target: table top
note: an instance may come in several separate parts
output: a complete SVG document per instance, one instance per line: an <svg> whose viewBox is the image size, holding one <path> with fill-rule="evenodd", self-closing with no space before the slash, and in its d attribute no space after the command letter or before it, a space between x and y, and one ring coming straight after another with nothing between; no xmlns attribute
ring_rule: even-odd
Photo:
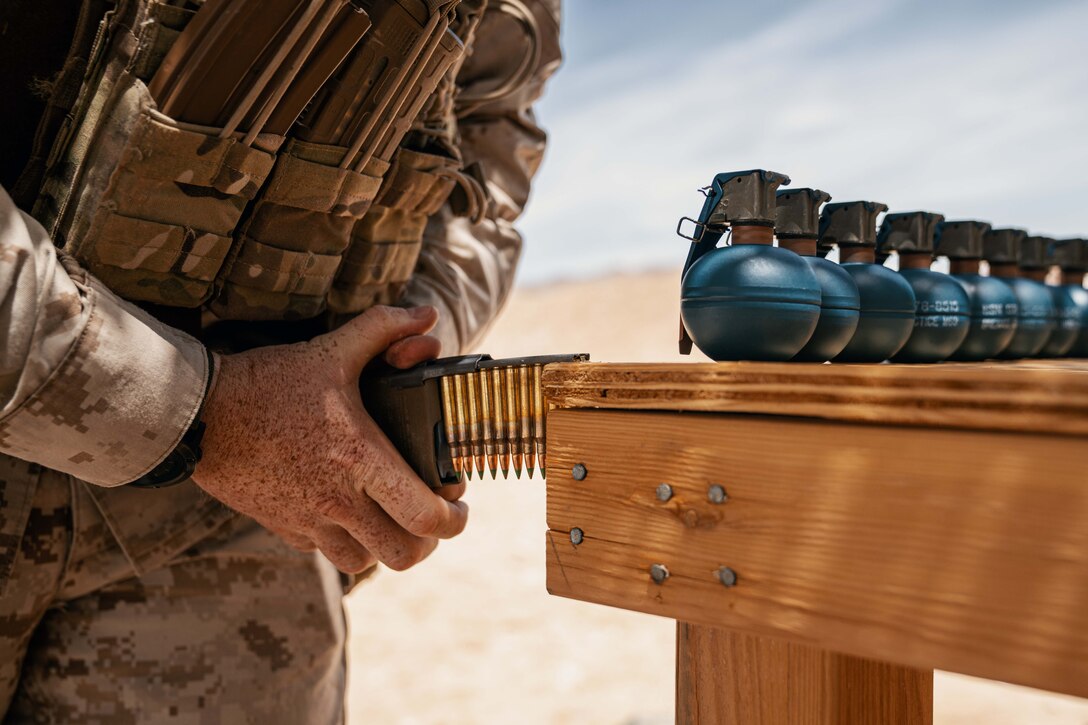
<svg viewBox="0 0 1088 725"><path fill-rule="evenodd" d="M762 363L578 363L547 366L543 376L544 391L552 408L595 408L769 414L844 421L1088 436L1088 360L1033 360L1023 361L971 363L945 363L933 365Z"/></svg>
<svg viewBox="0 0 1088 725"><path fill-rule="evenodd" d="M758 636L779 638L849 655L923 669L938 668L1088 697L1088 494L1084 436L1088 434L1088 361L1047 361L913 366L732 363L662 364L565 364L546 367L542 380L549 400L547 503L548 590L553 594Z"/></svg>

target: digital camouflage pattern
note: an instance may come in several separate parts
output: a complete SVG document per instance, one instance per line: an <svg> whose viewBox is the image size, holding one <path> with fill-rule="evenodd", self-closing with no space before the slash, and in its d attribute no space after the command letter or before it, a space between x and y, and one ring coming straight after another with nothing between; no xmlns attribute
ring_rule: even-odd
<svg viewBox="0 0 1088 725"><path fill-rule="evenodd" d="M84 483L38 466L0 455L0 483L5 501L34 489L23 537L1 580L5 592L0 601L0 711L19 722L98 722L116 724L144 722L208 723L277 722L336 723L343 721L344 637L341 578L323 557L296 552L253 522L237 515L163 565L138 576Z"/></svg>
<svg viewBox="0 0 1088 725"><path fill-rule="evenodd" d="M0 188L0 298L10 302L0 306L0 390L0 452L70 472L99 485L116 485L136 479L154 467L175 445L190 424L200 404L209 372L206 354L198 340L165 325L133 305L121 301L100 282L63 254L58 255L44 229L33 219L16 208L6 193Z"/></svg>
<svg viewBox="0 0 1088 725"><path fill-rule="evenodd" d="M342 713L343 635L337 578L325 559L295 552L252 523L211 500L191 482L158 491L121 486L149 471L174 447L198 411L210 373L200 341L155 319L123 298L54 245L47 231L0 191L0 380L0 636L3 697L13 719L126 721L233 722L244 719L303 722L336 721ZM504 13L486 10L478 21L470 54L456 68L456 93L443 84L410 135L417 147L395 157L401 171L373 177L430 179L429 186L381 188L351 232L359 250L341 270L353 278L342 310L380 302L436 306L442 315L436 333L448 355L469 347L483 335L508 294L522 244L514 223L525 205L546 141L531 108L559 63L559 0L529 0L540 34L539 59L528 78L496 98L487 93L515 76L524 51L524 28ZM251 195L268 165L257 156L240 158L226 145L201 147L215 163L190 169L177 166L147 193L188 188L193 201ZM220 253L213 237L233 212L203 208L215 229L170 231L139 251L151 267L181 270L190 280L173 288L181 300L203 296L204 257ZM141 164L141 149L187 143L182 129L149 113L116 139ZM291 203L314 204L356 217L369 189L350 185L343 196L316 201L289 196ZM449 194L451 157L488 191L473 201ZM48 222L64 209L48 192L37 213ZM102 191L125 180L110 171L95 182ZM442 154L423 150L422 136L446 149ZM128 279L133 285L154 278L153 268ZM72 180L62 174L51 181L54 193ZM147 99L115 87L137 107ZM122 250L126 232L104 250ZM78 136L74 143L88 149L96 140ZM117 271L132 262L112 256ZM176 218L154 223L178 226Z"/></svg>

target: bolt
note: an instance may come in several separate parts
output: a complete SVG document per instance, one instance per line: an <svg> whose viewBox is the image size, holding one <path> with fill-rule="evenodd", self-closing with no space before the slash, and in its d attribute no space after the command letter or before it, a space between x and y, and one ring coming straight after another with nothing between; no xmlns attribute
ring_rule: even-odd
<svg viewBox="0 0 1088 725"><path fill-rule="evenodd" d="M584 480L587 476L588 472L586 466L581 463L577 463L572 469L572 476L575 480L580 481Z"/></svg>
<svg viewBox="0 0 1088 725"><path fill-rule="evenodd" d="M720 504L726 501L728 497L724 489L721 485L713 484L708 489L708 497L709 501L715 504Z"/></svg>
<svg viewBox="0 0 1088 725"><path fill-rule="evenodd" d="M661 564L653 564L650 568L650 575L652 580L657 584L662 584L669 576L668 568Z"/></svg>
<svg viewBox="0 0 1088 725"><path fill-rule="evenodd" d="M717 572L717 577L722 584L727 587L734 587L737 583L737 575L735 571L728 567L720 567Z"/></svg>
<svg viewBox="0 0 1088 725"><path fill-rule="evenodd" d="M575 527L570 530L570 539L571 543L577 546L583 542L584 537L584 533L582 529Z"/></svg>
<svg viewBox="0 0 1088 725"><path fill-rule="evenodd" d="M656 488L656 495L657 499L663 502L670 500L673 494L673 491L670 485L666 483L661 483Z"/></svg>

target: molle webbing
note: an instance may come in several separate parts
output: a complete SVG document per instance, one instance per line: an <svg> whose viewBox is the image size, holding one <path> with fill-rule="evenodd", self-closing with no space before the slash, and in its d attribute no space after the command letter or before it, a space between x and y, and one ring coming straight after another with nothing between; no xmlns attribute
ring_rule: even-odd
<svg viewBox="0 0 1088 725"><path fill-rule="evenodd" d="M455 187L473 185L461 172L460 158L401 147L412 123L441 82L450 82L465 46L451 26L459 0L358 0L373 23L359 42L287 136L207 127L160 114L147 86L196 13L155 0L129 0L125 14L102 22L89 75L72 115L72 131L54 147L55 158L37 206L68 250L122 297L161 305L208 308L222 319L293 319L313 317L328 307L335 312L358 312L377 302L395 302L415 267L427 217L439 210ZM340 94L351 90L347 104ZM468 212L479 213L479 201Z"/></svg>
<svg viewBox="0 0 1088 725"><path fill-rule="evenodd" d="M355 227L348 253L340 269L329 297L329 309L338 313L359 312L375 304L389 304L397 299L413 272L420 252L427 217L438 211L456 183L456 162L448 157L401 148L384 180L378 200Z"/></svg>
<svg viewBox="0 0 1088 725"><path fill-rule="evenodd" d="M369 43L365 37L356 59L343 72L348 78L357 75L359 57L366 58L368 65L384 69L357 102L369 111L364 114L343 109L335 96L315 99L314 128L299 130L307 138L333 139L338 143L292 141L281 155L268 186L263 189L239 236L237 248L220 275L219 292L209 308L220 317L230 319L291 319L313 317L328 307L335 312L358 312L374 304L363 300L393 301L394 294L374 295L374 283L358 282L363 288L341 295L331 291L339 270L352 267L368 250L365 215L377 196L397 192L409 198L393 200L408 212L441 195L436 204L427 203L428 215L440 208L454 183L431 178L422 164L413 169L400 162L389 165L410 124L446 72L463 51L463 44L448 28L450 3L437 3L438 21L433 15L417 36L402 37L390 32L394 12L404 10L395 4L381 8L385 14L378 14ZM411 274L421 241L425 215L415 231L415 218L405 218L416 249L385 257L375 277L388 287ZM284 191L306 186L327 190L351 189L347 198L323 197ZM353 127L347 121L370 118L384 110L391 122L368 129L366 121ZM398 79L415 82L392 98L387 88Z"/></svg>

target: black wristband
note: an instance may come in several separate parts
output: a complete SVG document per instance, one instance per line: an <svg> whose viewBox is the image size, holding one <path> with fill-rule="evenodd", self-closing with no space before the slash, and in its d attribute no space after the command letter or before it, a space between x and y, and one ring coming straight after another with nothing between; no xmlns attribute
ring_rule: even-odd
<svg viewBox="0 0 1088 725"><path fill-rule="evenodd" d="M146 474L128 484L137 488L162 488L182 483L190 478L202 456L201 442L205 431L205 425L202 419L203 412L214 376L214 359L210 350L205 349L208 359L208 374L203 397L199 408L188 430L184 433L176 447L167 455L165 459Z"/></svg>

